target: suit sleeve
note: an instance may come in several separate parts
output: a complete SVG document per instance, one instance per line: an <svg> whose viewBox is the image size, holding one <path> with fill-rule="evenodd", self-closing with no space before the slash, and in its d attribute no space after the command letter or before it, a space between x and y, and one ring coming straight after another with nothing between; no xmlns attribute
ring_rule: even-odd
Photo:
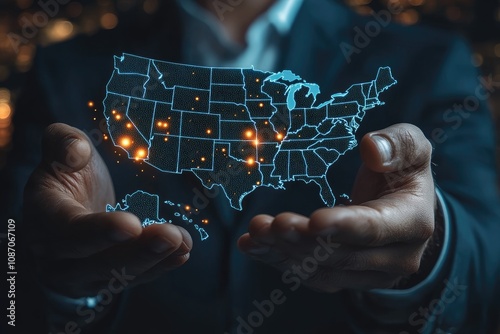
<svg viewBox="0 0 500 334"><path fill-rule="evenodd" d="M420 126L434 146L433 168L440 207L443 214L444 236L439 257L430 274L422 281L409 289L379 290L349 293L352 308L351 321L357 332L370 333L370 328L383 328L392 333L484 333L491 332L499 312L499 297L500 229L500 204L495 162L495 145L493 124L488 106L488 98L496 90L500 89L500 83L492 82L491 77L479 77L472 65L468 47L460 39L454 39L443 59L439 74L435 78L426 106L420 117Z"/></svg>

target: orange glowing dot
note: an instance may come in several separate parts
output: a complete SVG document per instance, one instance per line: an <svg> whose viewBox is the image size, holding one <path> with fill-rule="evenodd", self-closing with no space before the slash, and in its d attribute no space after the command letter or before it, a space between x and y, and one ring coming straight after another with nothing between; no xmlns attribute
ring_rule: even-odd
<svg viewBox="0 0 500 334"><path fill-rule="evenodd" d="M125 137L120 140L120 143L122 147L126 148L130 146L132 142L131 142L130 138Z"/></svg>
<svg viewBox="0 0 500 334"><path fill-rule="evenodd" d="M116 110L112 110L112 114L116 114Z"/></svg>
<svg viewBox="0 0 500 334"><path fill-rule="evenodd" d="M116 121L117 120L120 120L121 118L121 114L120 116L119 114L115 116Z"/></svg>
<svg viewBox="0 0 500 334"><path fill-rule="evenodd" d="M253 136L253 132L249 130L245 132L245 134L247 138L251 138Z"/></svg>
<svg viewBox="0 0 500 334"><path fill-rule="evenodd" d="M136 160L142 159L142 158L146 157L147 153L146 150L142 149L138 149L140 150L137 150L136 155Z"/></svg>
<svg viewBox="0 0 500 334"><path fill-rule="evenodd" d="M260 108L264 107L264 103L259 103L259 107L262 107Z"/></svg>
<svg viewBox="0 0 500 334"><path fill-rule="evenodd" d="M195 100L198 101L201 99L199 97L195 97Z"/></svg>
<svg viewBox="0 0 500 334"><path fill-rule="evenodd" d="M260 82L260 79L258 78L257 77L256 82Z"/></svg>
<svg viewBox="0 0 500 334"><path fill-rule="evenodd" d="M132 124L131 123L127 123L126 127L130 129L131 127L132 129Z"/></svg>
<svg viewBox="0 0 500 334"><path fill-rule="evenodd" d="M165 136L164 141L167 142L168 140L167 136L166 138Z"/></svg>
<svg viewBox="0 0 500 334"><path fill-rule="evenodd" d="M206 133L209 134L211 134L212 130L211 132L211 129L207 129Z"/></svg>
<svg viewBox="0 0 500 334"><path fill-rule="evenodd" d="M259 145L259 141L257 138L254 142L255 146Z"/></svg>
<svg viewBox="0 0 500 334"><path fill-rule="evenodd" d="M201 161L205 161L206 159L207 158L203 157L202 156Z"/></svg>
<svg viewBox="0 0 500 334"><path fill-rule="evenodd" d="M94 102L92 101L88 101L88 107L93 107L94 106Z"/></svg>
<svg viewBox="0 0 500 334"><path fill-rule="evenodd" d="M189 211L191 209L189 205L186 205L185 208L186 211Z"/></svg>
<svg viewBox="0 0 500 334"><path fill-rule="evenodd" d="M282 140L283 139L283 135L279 133L277 136L278 141L279 140Z"/></svg>
<svg viewBox="0 0 500 334"><path fill-rule="evenodd" d="M222 152L226 152L226 149L224 148L223 147Z"/></svg>
<svg viewBox="0 0 500 334"><path fill-rule="evenodd" d="M267 125L268 123L268 121L264 121L266 122L263 124Z"/></svg>
<svg viewBox="0 0 500 334"><path fill-rule="evenodd" d="M163 127L166 128L168 127L168 123L163 123Z"/></svg>
<svg viewBox="0 0 500 334"><path fill-rule="evenodd" d="M160 127L164 124L162 122L158 122L157 125L159 127Z"/></svg>
<svg viewBox="0 0 500 334"><path fill-rule="evenodd" d="M262 158L260 158L259 161L262 162L265 160Z"/></svg>
<svg viewBox="0 0 500 334"><path fill-rule="evenodd" d="M256 161L252 158L248 158L247 163L249 165L253 165L255 162Z"/></svg>

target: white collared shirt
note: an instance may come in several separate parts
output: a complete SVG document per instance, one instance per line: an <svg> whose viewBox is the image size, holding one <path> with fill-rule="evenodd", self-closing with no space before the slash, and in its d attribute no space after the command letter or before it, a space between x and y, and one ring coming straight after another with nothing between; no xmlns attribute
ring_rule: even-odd
<svg viewBox="0 0 500 334"><path fill-rule="evenodd" d="M279 41L289 33L302 4L304 0L277 0L268 10L255 20L249 28L246 35L246 46L242 46L231 39L223 26L221 21L230 15L234 15L235 8L225 7L224 11L217 11L217 16L200 6L193 0L177 0L182 10L184 29L182 57L184 63L203 66L236 67L248 68L253 66L257 69L267 71L274 71L279 55Z"/></svg>

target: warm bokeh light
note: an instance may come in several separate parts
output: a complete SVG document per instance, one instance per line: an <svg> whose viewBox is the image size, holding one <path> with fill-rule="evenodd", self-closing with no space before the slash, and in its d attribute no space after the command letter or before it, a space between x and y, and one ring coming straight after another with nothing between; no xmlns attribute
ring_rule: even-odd
<svg viewBox="0 0 500 334"><path fill-rule="evenodd" d="M249 165L253 165L255 163L255 159L253 158L248 158L247 161L248 166Z"/></svg>
<svg viewBox="0 0 500 334"><path fill-rule="evenodd" d="M118 18L115 14L111 13L105 13L105 14L101 16L100 23L102 28L107 29L107 30L112 29L116 27L118 23Z"/></svg>
<svg viewBox="0 0 500 334"><path fill-rule="evenodd" d="M5 102L0 102L0 120L5 120L11 117L11 108L9 104Z"/></svg>
<svg viewBox="0 0 500 334"><path fill-rule="evenodd" d="M253 131L249 130L245 132L245 136L248 138L251 138L253 135Z"/></svg>
<svg viewBox="0 0 500 334"><path fill-rule="evenodd" d="M280 133L278 133L276 137L278 140L282 140L283 139L283 135Z"/></svg>

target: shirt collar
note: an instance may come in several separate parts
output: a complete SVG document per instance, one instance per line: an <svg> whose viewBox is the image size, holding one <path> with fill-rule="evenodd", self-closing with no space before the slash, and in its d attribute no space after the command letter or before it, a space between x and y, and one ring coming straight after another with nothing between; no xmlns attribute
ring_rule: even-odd
<svg viewBox="0 0 500 334"><path fill-rule="evenodd" d="M276 0L276 2L270 7L268 11L260 16L254 23L264 20L276 28L277 31L282 35L288 34L304 0ZM219 33L223 30L215 17L206 10L195 3L195 0L177 0L177 2L183 10L191 19L195 19L202 22L215 31ZM251 26L249 30L253 27Z"/></svg>

